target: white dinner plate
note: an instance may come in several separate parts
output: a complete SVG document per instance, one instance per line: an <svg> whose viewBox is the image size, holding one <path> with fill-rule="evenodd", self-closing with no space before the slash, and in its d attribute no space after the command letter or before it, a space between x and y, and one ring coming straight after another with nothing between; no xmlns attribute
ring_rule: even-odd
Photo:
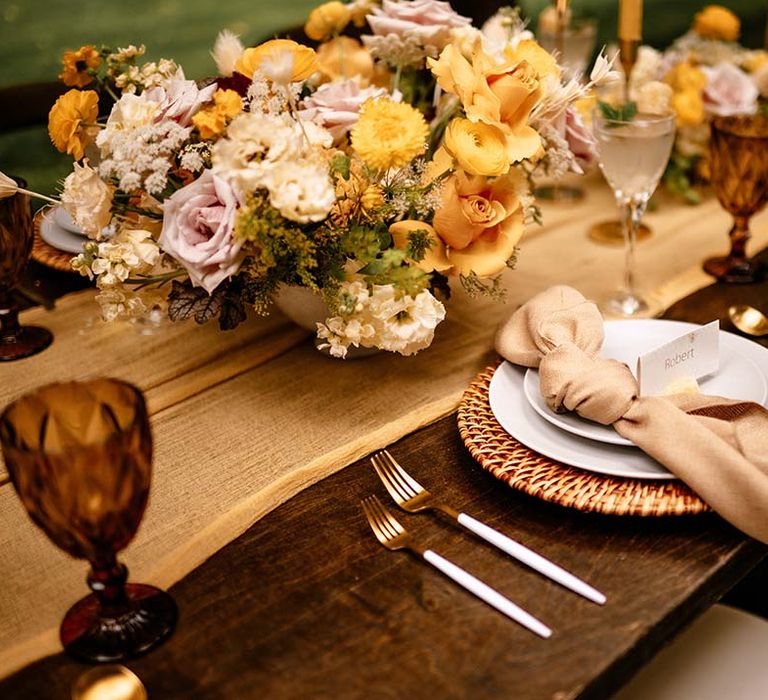
<svg viewBox="0 0 768 700"><path fill-rule="evenodd" d="M758 403L764 405L768 396L768 386L765 375L755 363L741 352L745 344L754 345L751 341L727 332L719 331L720 364L718 372L700 379L700 393ZM601 355L606 358L615 359L625 363L636 375L636 361L638 356L699 327L693 324L661 320L626 320L605 322L605 339ZM579 436L602 442L619 445L633 445L631 441L618 434L612 426L605 426L583 418L574 412L558 414L549 408L540 392L538 370L530 369L525 373L524 384L525 396L533 408L541 417L561 429Z"/></svg>
<svg viewBox="0 0 768 700"><path fill-rule="evenodd" d="M79 236L85 236L81 229L77 226L70 215L62 205L53 206L53 219L58 226L63 229Z"/></svg>
<svg viewBox="0 0 768 700"><path fill-rule="evenodd" d="M59 250L75 254L81 253L84 245L88 239L63 228L55 222L53 213L49 210L43 214L40 223L40 236L44 242Z"/></svg>
<svg viewBox="0 0 768 700"><path fill-rule="evenodd" d="M525 369L504 361L494 373L489 390L490 405L496 419L511 436L528 447L552 459L590 471L614 476L641 479L673 479L676 478L661 465L636 447L604 443L582 437L565 431L543 420L526 399L523 386ZM768 372L768 350L758 344L738 336L728 335L728 342L733 341L741 355L752 362L759 368L763 381ZM664 323L675 324L681 333L696 328L695 324L669 321L631 321L646 324Z"/></svg>

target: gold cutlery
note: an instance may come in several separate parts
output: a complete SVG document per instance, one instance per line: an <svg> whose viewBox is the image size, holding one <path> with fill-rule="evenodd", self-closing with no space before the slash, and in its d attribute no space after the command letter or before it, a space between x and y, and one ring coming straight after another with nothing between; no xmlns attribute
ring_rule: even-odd
<svg viewBox="0 0 768 700"><path fill-rule="evenodd" d="M768 317L755 307L748 305L735 305L729 307L728 312L729 317L735 327L744 333L753 336L759 337L768 334Z"/></svg>
<svg viewBox="0 0 768 700"><path fill-rule="evenodd" d="M381 544L392 551L406 549L422 558L457 583L497 610L541 637L548 638L551 634L551 629L527 612L512 602L497 591L432 550L419 547L414 543L410 535L395 517L384 507L376 496L369 496L361 501L362 508L374 533Z"/></svg>
<svg viewBox="0 0 768 700"><path fill-rule="evenodd" d="M459 512L435 497L403 469L387 450L383 450L371 456L371 461L379 477L395 502L405 511L415 513L430 510L441 511L462 526L531 568L591 601L603 605L607 599L605 595L564 569L521 544L470 516Z"/></svg>

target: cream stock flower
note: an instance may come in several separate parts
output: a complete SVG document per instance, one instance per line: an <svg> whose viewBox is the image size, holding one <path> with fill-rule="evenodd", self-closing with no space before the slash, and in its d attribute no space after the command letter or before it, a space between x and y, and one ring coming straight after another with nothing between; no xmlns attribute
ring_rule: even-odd
<svg viewBox="0 0 768 700"><path fill-rule="evenodd" d="M82 166L75 161L73 172L65 179L61 200L64 207L79 228L90 238L94 239L98 238L101 232L110 222L112 215L111 208L114 188L100 178L98 172L89 166L87 158Z"/></svg>
<svg viewBox="0 0 768 700"><path fill-rule="evenodd" d="M285 218L302 224L321 221L326 218L335 201L335 192L326 167L307 161L298 160L279 163L268 175L264 183L270 194L270 202Z"/></svg>

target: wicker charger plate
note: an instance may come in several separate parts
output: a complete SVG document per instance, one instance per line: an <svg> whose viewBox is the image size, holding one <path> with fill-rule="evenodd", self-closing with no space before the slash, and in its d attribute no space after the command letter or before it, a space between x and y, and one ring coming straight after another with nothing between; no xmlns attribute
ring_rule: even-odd
<svg viewBox="0 0 768 700"><path fill-rule="evenodd" d="M77 272L71 267L71 259L76 256L72 253L60 250L48 244L41 238L40 231L41 220L48 208L47 207L38 211L34 217L34 238L31 258L41 264L59 271L73 273Z"/></svg>
<svg viewBox="0 0 768 700"><path fill-rule="evenodd" d="M697 514L710 511L709 507L682 482L674 480L655 480L619 478L585 471L550 459L528 448L510 436L496 420L489 403L489 385L499 363L495 363L481 372L465 392L458 410L458 424L461 437L472 455L484 469L514 488L541 499L583 511L617 515L659 516Z"/></svg>

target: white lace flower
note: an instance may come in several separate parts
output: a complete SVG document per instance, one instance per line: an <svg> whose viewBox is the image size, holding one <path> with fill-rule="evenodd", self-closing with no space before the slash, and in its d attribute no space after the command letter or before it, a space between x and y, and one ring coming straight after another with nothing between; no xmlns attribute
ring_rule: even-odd
<svg viewBox="0 0 768 700"><path fill-rule="evenodd" d="M281 162L269 172L264 183L270 194L270 203L287 219L301 223L318 222L326 218L335 200L335 192L326 167L309 161L298 160Z"/></svg>
<svg viewBox="0 0 768 700"><path fill-rule="evenodd" d="M65 179L61 200L64 207L79 228L90 238L94 239L98 238L101 232L110 222L112 215L111 208L114 188L102 180L96 170L90 167L86 158L82 166L75 161L73 172Z"/></svg>

